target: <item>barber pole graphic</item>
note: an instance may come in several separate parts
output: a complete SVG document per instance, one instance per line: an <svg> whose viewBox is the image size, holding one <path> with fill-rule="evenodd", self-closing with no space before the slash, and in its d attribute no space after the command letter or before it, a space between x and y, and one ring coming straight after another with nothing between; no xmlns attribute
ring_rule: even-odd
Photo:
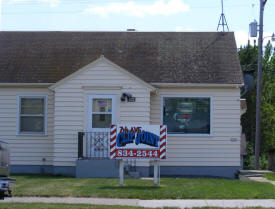
<svg viewBox="0 0 275 209"><path fill-rule="evenodd" d="M159 158L162 159L166 159L166 141L167 131L166 126L161 125L160 128L160 146L159 144L160 150L160 154Z"/></svg>
<svg viewBox="0 0 275 209"><path fill-rule="evenodd" d="M164 125L158 126L160 125L111 125L110 130L110 159L166 159L167 139L167 127Z"/></svg>
<svg viewBox="0 0 275 209"><path fill-rule="evenodd" d="M116 154L116 138L117 130L116 125L111 125L110 132L110 158L113 159L115 158Z"/></svg>

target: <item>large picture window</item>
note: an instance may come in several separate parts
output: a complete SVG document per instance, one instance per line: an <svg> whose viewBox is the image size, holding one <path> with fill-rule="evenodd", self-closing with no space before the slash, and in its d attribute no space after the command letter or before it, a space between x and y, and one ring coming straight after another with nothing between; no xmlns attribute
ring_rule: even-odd
<svg viewBox="0 0 275 209"><path fill-rule="evenodd" d="M18 101L18 134L46 134L46 116L47 96L19 96Z"/></svg>
<svg viewBox="0 0 275 209"><path fill-rule="evenodd" d="M207 135L211 134L211 99L208 97L163 97L163 124L167 125L167 130L169 134L203 134Z"/></svg>

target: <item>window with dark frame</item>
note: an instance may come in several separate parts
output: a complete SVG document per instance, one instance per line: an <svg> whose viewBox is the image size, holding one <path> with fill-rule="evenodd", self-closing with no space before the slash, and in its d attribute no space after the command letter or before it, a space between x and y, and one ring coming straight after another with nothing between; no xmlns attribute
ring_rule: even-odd
<svg viewBox="0 0 275 209"><path fill-rule="evenodd" d="M45 116L46 97L42 96L33 96L35 97L27 96L20 96L19 99L19 125L18 130L19 134L45 134L45 122L46 114Z"/></svg>
<svg viewBox="0 0 275 209"><path fill-rule="evenodd" d="M209 135L211 132L211 109L210 104L211 106L211 101L209 97L163 97L163 124L167 126L167 130L169 134L202 134Z"/></svg>

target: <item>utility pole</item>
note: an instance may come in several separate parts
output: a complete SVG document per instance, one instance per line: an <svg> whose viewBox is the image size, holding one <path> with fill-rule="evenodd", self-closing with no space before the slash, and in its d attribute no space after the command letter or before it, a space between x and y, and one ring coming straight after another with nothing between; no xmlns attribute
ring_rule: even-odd
<svg viewBox="0 0 275 209"><path fill-rule="evenodd" d="M259 168L260 145L261 143L261 94L262 74L262 54L263 34L263 21L264 7L267 1L268 0L260 0L260 8L259 25L259 29L258 48L258 63L257 82L257 91L256 110L256 127L255 146L255 169L258 170Z"/></svg>
<svg viewBox="0 0 275 209"><path fill-rule="evenodd" d="M0 31L2 30L2 26L1 28L2 24L2 0L0 0Z"/></svg>

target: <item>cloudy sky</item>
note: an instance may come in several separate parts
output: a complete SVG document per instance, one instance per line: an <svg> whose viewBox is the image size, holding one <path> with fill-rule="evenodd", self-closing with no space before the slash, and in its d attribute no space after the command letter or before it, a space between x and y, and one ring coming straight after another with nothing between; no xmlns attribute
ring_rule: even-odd
<svg viewBox="0 0 275 209"><path fill-rule="evenodd" d="M118 0L0 0L0 30L33 30L75 31L124 31L130 28L134 28L139 31L216 31L221 11L221 0ZM238 46L246 44L248 39L248 24L255 19L258 20L259 12L259 0L224 0L224 11L230 31L234 31L236 36ZM264 24L265 36L270 36L275 30L275 13L275 0L268 0L265 9Z"/></svg>

